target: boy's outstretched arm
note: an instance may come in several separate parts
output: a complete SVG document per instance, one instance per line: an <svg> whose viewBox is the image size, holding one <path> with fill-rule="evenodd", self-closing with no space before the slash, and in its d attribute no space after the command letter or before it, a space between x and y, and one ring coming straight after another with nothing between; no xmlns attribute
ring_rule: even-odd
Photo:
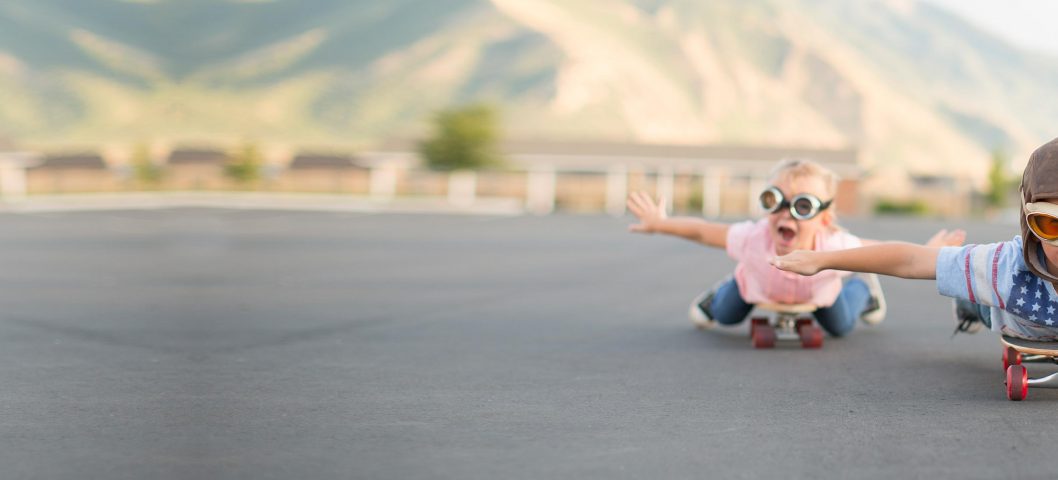
<svg viewBox="0 0 1058 480"><path fill-rule="evenodd" d="M805 275L811 275L827 269L874 273L912 279L936 279L937 258L940 248L925 246L902 242L883 242L874 245L852 249L820 252L799 250L784 256L773 258L770 263L777 268Z"/></svg>
<svg viewBox="0 0 1058 480"><path fill-rule="evenodd" d="M669 218L665 211L665 198L659 198L656 204L649 194L641 191L630 194L627 202L628 209L638 218L639 224L629 225L629 231L639 233L661 233L680 237L711 246L725 249L729 225L709 222L702 219L690 217L681 217Z"/></svg>

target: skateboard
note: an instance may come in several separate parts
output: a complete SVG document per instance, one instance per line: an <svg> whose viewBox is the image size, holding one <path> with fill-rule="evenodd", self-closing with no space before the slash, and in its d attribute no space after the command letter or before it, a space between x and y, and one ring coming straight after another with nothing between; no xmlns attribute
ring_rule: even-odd
<svg viewBox="0 0 1058 480"><path fill-rule="evenodd" d="M823 343L823 331L809 315L816 311L817 306L809 304L762 304L756 305L758 309L771 313L772 315L752 317L750 327L750 337L753 347L758 349L773 348L778 340L800 340L802 348L821 348Z"/></svg>
<svg viewBox="0 0 1058 480"><path fill-rule="evenodd" d="M1021 339L1004 335L1000 338L1004 346L1003 357L1003 365L1006 372L1006 386L1008 398L1013 401L1020 401L1027 397L1028 387L1041 388L1058 388L1058 372L1042 377L1029 379L1027 369L1021 364L1026 363L1053 363L1058 364L1058 342L1044 342Z"/></svg>

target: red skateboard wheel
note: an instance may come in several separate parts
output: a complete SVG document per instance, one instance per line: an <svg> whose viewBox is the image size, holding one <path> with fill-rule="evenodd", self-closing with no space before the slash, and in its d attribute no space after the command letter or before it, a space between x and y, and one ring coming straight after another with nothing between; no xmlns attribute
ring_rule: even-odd
<svg viewBox="0 0 1058 480"><path fill-rule="evenodd" d="M755 335L755 331L758 327L762 325L767 326L768 324L768 319L765 317L755 317L751 319L750 330L750 334L751 340Z"/></svg>
<svg viewBox="0 0 1058 480"><path fill-rule="evenodd" d="M753 329L752 336L752 343L754 348L762 349L767 348L772 348L775 346L776 338L776 334L774 328L766 324L764 325L758 325Z"/></svg>
<svg viewBox="0 0 1058 480"><path fill-rule="evenodd" d="M1005 371L1009 366L1014 365L1020 365L1022 360L1020 352L1013 348L1008 346L1004 348L1003 355L1003 367Z"/></svg>
<svg viewBox="0 0 1058 480"><path fill-rule="evenodd" d="M802 327L798 330L801 340L803 348L821 348L823 344L823 331L818 327L810 325Z"/></svg>
<svg viewBox="0 0 1058 480"><path fill-rule="evenodd" d="M1023 365L1009 365L1006 371L1006 383L1008 399L1014 401L1020 401L1027 397L1028 384L1027 371Z"/></svg>

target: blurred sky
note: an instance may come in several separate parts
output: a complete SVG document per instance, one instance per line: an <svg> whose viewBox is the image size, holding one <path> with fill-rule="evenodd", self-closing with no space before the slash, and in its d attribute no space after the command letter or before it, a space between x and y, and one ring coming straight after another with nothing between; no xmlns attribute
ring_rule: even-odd
<svg viewBox="0 0 1058 480"><path fill-rule="evenodd" d="M925 0L931 3L937 4L955 12L977 25L998 34L1015 44L1036 50L1058 55L1058 1L1052 0Z"/></svg>

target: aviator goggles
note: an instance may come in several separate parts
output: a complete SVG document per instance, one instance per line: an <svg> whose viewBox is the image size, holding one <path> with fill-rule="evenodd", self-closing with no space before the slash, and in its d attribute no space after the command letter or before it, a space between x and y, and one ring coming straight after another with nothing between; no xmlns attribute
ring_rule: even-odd
<svg viewBox="0 0 1058 480"><path fill-rule="evenodd" d="M821 212L827 209L831 204L832 200L823 202L816 196L809 194L802 194L794 196L791 200L787 200L782 193L776 186L771 186L762 192L759 199L760 203L762 209L769 213L775 213L780 211L785 208L789 208L790 213L792 217L798 220L808 220L814 218Z"/></svg>
<svg viewBox="0 0 1058 480"><path fill-rule="evenodd" d="M1029 228L1038 239L1053 246L1058 246L1058 205L1047 202L1037 202L1033 203L1024 203L1024 209L1027 223Z"/></svg>

